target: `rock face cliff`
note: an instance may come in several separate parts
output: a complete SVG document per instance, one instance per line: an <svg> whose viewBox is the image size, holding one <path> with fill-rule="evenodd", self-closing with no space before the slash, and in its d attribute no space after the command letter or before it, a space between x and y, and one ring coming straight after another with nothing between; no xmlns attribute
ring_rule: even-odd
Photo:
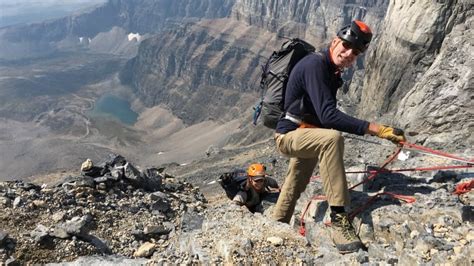
<svg viewBox="0 0 474 266"><path fill-rule="evenodd" d="M472 131L474 114L472 106L473 90L473 60L472 45L473 5L471 1L393 1L390 5L383 23L379 37L366 61L367 65L362 94L359 114L364 117L376 118L384 114L396 114L391 119L402 127L420 134L417 138L428 143L436 143L449 142L462 148L473 147Z"/></svg>
<svg viewBox="0 0 474 266"><path fill-rule="evenodd" d="M348 24L353 19L360 19L365 21L371 25L376 33L378 26L386 11L388 5L388 1L369 1L365 0L347 1L342 0L336 1L329 1L325 0L321 1L305 0L276 1L260 0L256 1L248 0L242 0L236 2L232 11L232 17L238 20L278 34L282 36L296 36L301 37L318 45L324 44L330 38L332 38L342 25Z"/></svg>
<svg viewBox="0 0 474 266"><path fill-rule="evenodd" d="M241 116L257 99L259 67L273 50L277 49L283 41L276 36L301 37L321 48L325 46L341 26L356 18L365 20L377 27L382 19L386 8L387 2L355 1L341 1L337 2L321 1L236 1L232 9L230 17L217 19L205 19L178 29L168 31L148 40L141 45L138 56L130 61L128 66L122 73L123 81L132 85L145 103L149 106L164 104L188 124L196 123L210 118L223 121ZM358 68L362 68L361 60Z"/></svg>

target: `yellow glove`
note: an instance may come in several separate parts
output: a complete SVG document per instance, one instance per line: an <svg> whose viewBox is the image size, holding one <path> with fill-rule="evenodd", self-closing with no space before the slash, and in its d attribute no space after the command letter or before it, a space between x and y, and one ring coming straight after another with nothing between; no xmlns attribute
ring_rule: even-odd
<svg viewBox="0 0 474 266"><path fill-rule="evenodd" d="M396 144L397 144L402 141L406 140L403 130L396 128L389 127L387 126L379 125L379 129L377 135L378 137L389 140Z"/></svg>

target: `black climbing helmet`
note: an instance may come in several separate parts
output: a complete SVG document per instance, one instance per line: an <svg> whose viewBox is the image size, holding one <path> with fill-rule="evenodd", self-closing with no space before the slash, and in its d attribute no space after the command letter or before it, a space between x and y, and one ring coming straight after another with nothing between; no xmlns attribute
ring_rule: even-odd
<svg viewBox="0 0 474 266"><path fill-rule="evenodd" d="M337 34L338 37L344 41L350 43L352 47L358 50L362 53L366 51L370 42L372 38L372 32L369 26L363 22L358 20L354 20L350 24L343 27Z"/></svg>

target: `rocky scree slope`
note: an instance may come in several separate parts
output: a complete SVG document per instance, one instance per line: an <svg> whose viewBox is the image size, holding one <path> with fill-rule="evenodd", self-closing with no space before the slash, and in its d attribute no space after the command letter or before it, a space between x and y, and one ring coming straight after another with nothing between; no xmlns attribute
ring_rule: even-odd
<svg viewBox="0 0 474 266"><path fill-rule="evenodd" d="M20 181L0 182L0 203L3 210L0 214L0 262L9 265L31 263L44 263L72 261L78 258L85 263L98 263L106 261L126 264L195 263L250 262L259 263L268 262L268 257L261 254L272 254L270 261L277 263L282 261L297 262L314 258L312 249L306 247L304 238L294 234L289 226L270 221L262 216L256 216L223 200L209 204L198 189L188 183L180 181L165 173L163 168L140 171L121 156L113 155L105 162L81 172L81 175L67 177L53 186L37 185ZM300 256L288 257L288 252L294 252ZM103 256L88 258L92 255Z"/></svg>
<svg viewBox="0 0 474 266"><path fill-rule="evenodd" d="M4 211L0 214L0 259L4 264L62 262L79 259L78 263L102 263L109 262L133 264L188 263L299 263L318 264L331 263L352 264L389 262L394 264L449 263L456 265L469 265L474 247L474 232L472 226L474 219L472 192L458 196L452 194L456 184L473 179L472 173L460 171L454 172L395 174L382 174L368 184L351 193L353 210L362 205L375 193L382 191L392 192L415 198L416 202L408 204L387 196L381 197L355 217L354 223L367 249L343 256L332 246L328 229L324 224L327 208L325 201L315 200L313 196L322 194L321 183L316 179L312 181L299 201L291 225L282 224L271 220L272 203L264 202L264 214L250 213L245 207L241 208L231 204L215 181L221 173L257 160L269 165L269 172L282 184L288 159L275 152L270 141L254 145L256 149L215 151L205 160L184 166L176 165L140 170L122 157L113 155L102 163L78 174L64 178L55 185L43 185L13 181L0 183L0 203ZM368 164L375 165L394 150L368 146L361 150L357 141L348 139L348 152L346 160L348 170L361 169ZM423 156L413 156L408 160L394 162L393 168L412 167L424 164L440 164L440 159ZM306 237L298 234L301 219L305 221ZM359 182L363 176L348 176L350 185ZM190 183L201 184L197 188Z"/></svg>
<svg viewBox="0 0 474 266"><path fill-rule="evenodd" d="M470 255L474 248L472 223L474 219L474 210L472 206L474 196L472 192L458 196L452 193L457 185L473 179L472 167L453 171L411 171L389 174L380 174L372 181L355 189L351 194L351 212L365 206L355 217L353 223L367 249L357 253L341 256L334 248L328 234L328 229L324 223L328 221L328 207L326 202L314 197L324 195L319 177L312 180L299 200L291 224L294 234L299 233L301 220L305 221L306 239L317 251L315 263L334 263L339 264L388 262L392 264L409 265L428 263L441 263L471 265L473 261ZM170 167L168 172L198 186L211 203L222 196L222 189L214 182L221 173L237 168L241 168L254 162L262 162L267 166L269 174L283 184L289 159L276 151L272 138L249 147L237 149L224 149L216 151L207 158L187 165ZM395 151L395 146L385 147L350 138L346 135L346 149L344 161L347 171L360 171L366 169L375 169ZM388 166L387 169L407 169L421 167L452 165L461 165L456 162L403 150L403 155ZM395 193L415 200L411 204L385 194L377 197L371 204L365 205L371 197L381 192ZM368 176L363 174L348 175L349 186L357 184ZM272 206L265 203L266 208L265 216L271 216ZM473 153L458 153L463 158L473 158ZM370 137L365 137L366 141L375 141ZM320 175L316 167L314 176Z"/></svg>

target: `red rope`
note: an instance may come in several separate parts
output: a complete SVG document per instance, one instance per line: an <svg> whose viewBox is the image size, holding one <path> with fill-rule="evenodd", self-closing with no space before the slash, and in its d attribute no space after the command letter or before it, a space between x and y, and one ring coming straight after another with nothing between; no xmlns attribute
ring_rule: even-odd
<svg viewBox="0 0 474 266"><path fill-rule="evenodd" d="M349 188L349 190L352 190L358 186L367 182L375 178L380 173L402 172L415 171L428 171L454 169L469 168L474 167L471 163L474 163L474 159L466 159L454 155L431 149L421 146L405 142L399 142L401 144L387 160L382 163L379 170L361 171L353 171L345 172L346 174L367 173L371 175L361 182ZM385 169L385 167L393 161L401 151L403 147L406 147L445 157L460 161L463 161L469 163L467 165L453 166L442 166L395 169ZM407 203L412 203L416 201L414 197L392 193L393 192L380 192L369 198L369 199L366 203L349 214L351 219L360 213L376 199L382 195L386 195L406 202ZM315 196L310 199L301 215L299 233L304 236L306 232L305 229L304 217L310 206L313 199L327 199L323 196ZM459 184L456 188L454 194L458 194L458 195L466 193L470 191L474 188L474 180L470 180L472 181ZM320 176L311 176L310 181L314 180Z"/></svg>
<svg viewBox="0 0 474 266"><path fill-rule="evenodd" d="M324 196L313 196L308 202L305 208L300 217L300 222L299 233L303 236L305 236L306 231L305 229L305 225L304 218L313 200L326 200L326 197Z"/></svg>
<svg viewBox="0 0 474 266"><path fill-rule="evenodd" d="M300 220L300 224L299 233L303 236L304 236L306 232L305 227L304 218L314 198L315 199L326 199L326 197L322 196L315 196L310 199L301 215ZM398 147L395 151L379 168L383 169L395 159L400 152L402 147ZM373 179L380 171L375 171L375 172L371 174L368 178L361 182L349 188L349 190L353 190L356 187ZM364 207L374 200L375 200L375 196L374 196L362 207ZM318 176L314 176L310 178L313 180L319 177Z"/></svg>
<svg viewBox="0 0 474 266"><path fill-rule="evenodd" d="M466 165L461 165L439 166L423 167L411 168L389 169L370 170L366 171L362 170L358 171L346 171L345 174L359 174L366 173L366 174L383 173L405 172L428 171L444 170L457 169L474 168L474 165L468 164ZM312 176L309 181L313 181L321 177L319 176Z"/></svg>
<svg viewBox="0 0 474 266"><path fill-rule="evenodd" d="M472 168L473 169L474 165L468 165L462 165L442 166L425 167L411 168L391 169L370 170L368 171L348 171L344 173L349 174L369 173L371 174L374 173L378 173L382 172L383 173L404 172L428 171L443 170L455 169Z"/></svg>
<svg viewBox="0 0 474 266"><path fill-rule="evenodd" d="M422 151L432 154L437 155L444 157L453 159L455 160L464 161L468 163L474 163L474 159L468 159L457 156L443 152L418 145L409 143L407 142L400 142L401 145L403 145L403 147L406 147Z"/></svg>
<svg viewBox="0 0 474 266"><path fill-rule="evenodd" d="M397 148L393 154L379 167L380 169L371 174L368 178L353 186L349 188L349 190L353 190L356 187L371 180L389 164L396 158L401 151L401 147L397 147Z"/></svg>

